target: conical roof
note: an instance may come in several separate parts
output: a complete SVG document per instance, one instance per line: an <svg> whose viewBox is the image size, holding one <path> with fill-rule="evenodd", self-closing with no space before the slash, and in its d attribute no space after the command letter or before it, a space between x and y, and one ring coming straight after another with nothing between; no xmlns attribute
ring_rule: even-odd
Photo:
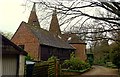
<svg viewBox="0 0 120 77"><path fill-rule="evenodd" d="M30 14L28 21L28 25L29 23L32 27L33 26L40 28L39 22L37 16L36 11L35 4L34 2L33 7Z"/></svg>
<svg viewBox="0 0 120 77"><path fill-rule="evenodd" d="M58 36L59 35L60 37L61 33L60 26L59 25L57 15L56 8L53 12L51 21L49 31L55 35Z"/></svg>

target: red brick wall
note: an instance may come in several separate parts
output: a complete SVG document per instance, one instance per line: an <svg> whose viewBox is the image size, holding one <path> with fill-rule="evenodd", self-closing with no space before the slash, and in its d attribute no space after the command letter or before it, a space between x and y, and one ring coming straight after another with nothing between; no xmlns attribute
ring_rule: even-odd
<svg viewBox="0 0 120 77"><path fill-rule="evenodd" d="M87 58L85 51L86 51L86 45L84 44L71 44L72 46L76 48L75 55L75 56L81 60L85 61Z"/></svg>
<svg viewBox="0 0 120 77"><path fill-rule="evenodd" d="M29 55L36 60L40 60L40 48L38 40L31 32L26 26L25 28L26 23L23 22L14 35L12 39L12 43L13 42L18 45L25 45L24 49L27 53L28 52Z"/></svg>

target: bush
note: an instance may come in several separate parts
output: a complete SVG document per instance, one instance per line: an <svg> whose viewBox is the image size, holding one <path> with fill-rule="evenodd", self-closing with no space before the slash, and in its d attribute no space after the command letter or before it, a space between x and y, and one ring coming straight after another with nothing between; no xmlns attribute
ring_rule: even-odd
<svg viewBox="0 0 120 77"><path fill-rule="evenodd" d="M119 70L120 68L120 52L118 53L116 53L113 58L113 62L112 60L113 64L115 64Z"/></svg>
<svg viewBox="0 0 120 77"><path fill-rule="evenodd" d="M62 63L62 67L66 69L77 70L82 70L86 69L90 67L90 64L80 60L81 59L76 58L72 53L71 56L70 60L65 60L63 64Z"/></svg>
<svg viewBox="0 0 120 77"><path fill-rule="evenodd" d="M54 56L50 56L52 57L48 58L48 61L54 60L55 62L57 59L58 58Z"/></svg>
<svg viewBox="0 0 120 77"><path fill-rule="evenodd" d="M106 62L104 58L99 58L95 60L94 59L94 64L101 65L103 66L106 65Z"/></svg>
<svg viewBox="0 0 120 77"><path fill-rule="evenodd" d="M106 62L106 66L112 68L116 68L116 66L111 62Z"/></svg>
<svg viewBox="0 0 120 77"><path fill-rule="evenodd" d="M29 61L33 61L35 59L31 58L32 57L28 54L29 55L25 56L25 60Z"/></svg>

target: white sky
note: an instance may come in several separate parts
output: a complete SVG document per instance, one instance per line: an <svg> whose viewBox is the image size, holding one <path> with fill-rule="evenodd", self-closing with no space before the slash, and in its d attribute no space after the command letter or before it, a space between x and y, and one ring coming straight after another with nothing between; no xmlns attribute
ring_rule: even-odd
<svg viewBox="0 0 120 77"><path fill-rule="evenodd" d="M28 7L25 11L25 6L22 6L23 3L24 5L26 0L0 0L0 31L7 32L5 31L14 33L17 29L22 21L23 21L27 22L28 20L28 18L30 14L31 8L32 7L31 5L29 9Z"/></svg>
<svg viewBox="0 0 120 77"><path fill-rule="evenodd" d="M12 32L14 35L14 33L17 29L22 21L23 21L27 22L28 20L28 18L30 14L31 8L33 6L28 7L30 8L27 7L25 11L25 6L22 6L23 3L24 5L26 0L0 0L0 11L1 9L0 14L0 31L7 32Z"/></svg>
<svg viewBox="0 0 120 77"><path fill-rule="evenodd" d="M14 33L17 29L22 21L26 21L26 23L30 12L29 11L25 11L25 7L21 5L26 2L23 0L0 0L0 31L5 31Z"/></svg>
<svg viewBox="0 0 120 77"><path fill-rule="evenodd" d="M28 18L30 14L31 8L32 7L31 5L28 9L28 6L25 10L25 6L22 6L23 3L24 5L26 0L0 0L0 11L1 9L0 14L0 31L5 32L12 32L14 35L14 33L17 29L22 21L23 21L27 22L28 20Z"/></svg>

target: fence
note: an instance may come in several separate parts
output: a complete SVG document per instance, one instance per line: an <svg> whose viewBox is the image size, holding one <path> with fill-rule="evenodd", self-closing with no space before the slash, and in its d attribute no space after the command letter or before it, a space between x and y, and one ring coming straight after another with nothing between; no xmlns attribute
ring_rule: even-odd
<svg viewBox="0 0 120 77"><path fill-rule="evenodd" d="M59 65L58 61L52 60L50 61L38 62L34 63L36 64L32 66L34 67L30 66L32 67L27 67L26 70L27 68L26 73L26 77L58 77L59 75Z"/></svg>

